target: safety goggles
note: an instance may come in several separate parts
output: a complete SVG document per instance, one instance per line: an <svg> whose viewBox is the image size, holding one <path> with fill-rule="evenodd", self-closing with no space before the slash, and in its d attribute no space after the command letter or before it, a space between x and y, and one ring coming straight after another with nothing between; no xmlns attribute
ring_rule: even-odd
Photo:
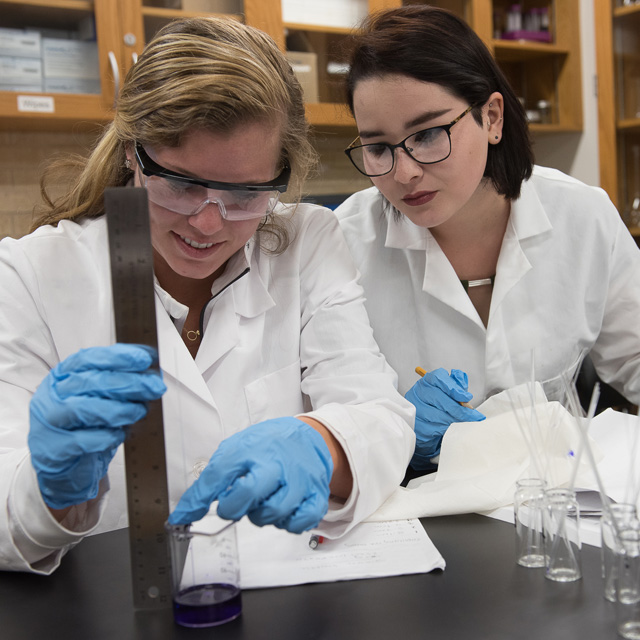
<svg viewBox="0 0 640 640"><path fill-rule="evenodd" d="M216 204L222 217L230 221L246 220L264 217L272 212L281 194L287 190L291 172L290 168L287 164L276 178L268 182L252 184L229 183L205 180L176 173L161 166L151 159L141 144L136 142L135 147L136 161L144 177L143 181L150 201L161 207L180 214L190 216L198 213L209 204Z"/></svg>

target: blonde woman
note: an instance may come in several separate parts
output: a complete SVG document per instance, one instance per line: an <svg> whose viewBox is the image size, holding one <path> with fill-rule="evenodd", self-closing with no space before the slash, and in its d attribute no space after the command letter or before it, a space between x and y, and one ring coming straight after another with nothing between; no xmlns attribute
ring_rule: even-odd
<svg viewBox="0 0 640 640"><path fill-rule="evenodd" d="M112 122L87 161L75 161L75 181L67 194L51 202L30 236L0 242L0 502L0 568L48 573L57 567L64 552L88 533L126 526L122 444L129 426L146 413L146 402L163 396L169 486L173 523L196 521L216 499L220 516L236 520L246 515L255 523L300 532L316 526L327 536L338 537L377 508L400 481L414 446L413 409L395 390L395 378L373 340L355 271L331 213L315 206L277 204L283 192L294 202L313 160L300 86L272 40L258 30L225 19L192 19L168 24L148 45L128 75ZM157 355L142 346L115 344L103 193L106 186L145 186L149 200L161 376L148 371Z"/></svg>

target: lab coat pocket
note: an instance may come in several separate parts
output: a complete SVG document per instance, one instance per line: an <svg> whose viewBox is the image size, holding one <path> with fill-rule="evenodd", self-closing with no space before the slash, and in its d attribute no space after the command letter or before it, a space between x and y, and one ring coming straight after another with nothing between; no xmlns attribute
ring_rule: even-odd
<svg viewBox="0 0 640 640"><path fill-rule="evenodd" d="M304 411L303 398L301 390L301 373L300 360L274 372L268 374L252 382L245 386L245 394L251 421L253 423L276 417L295 415Z"/></svg>

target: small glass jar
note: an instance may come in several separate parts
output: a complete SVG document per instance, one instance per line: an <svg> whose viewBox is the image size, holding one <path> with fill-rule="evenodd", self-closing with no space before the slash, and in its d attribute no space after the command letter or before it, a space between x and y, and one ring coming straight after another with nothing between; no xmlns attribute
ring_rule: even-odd
<svg viewBox="0 0 640 640"><path fill-rule="evenodd" d="M602 573L604 584L604 597L611 602L616 602L617 566L617 556L620 552L619 532L628 527L636 518L636 505L625 503L610 504L609 511L604 512L600 519L601 529L601 551ZM611 520L615 518L615 526Z"/></svg>
<svg viewBox="0 0 640 640"><path fill-rule="evenodd" d="M620 636L628 640L640 640L640 529L636 526L631 526L620 531L621 548L617 556L617 565L618 581L616 610L617 626L617 631Z"/></svg>
<svg viewBox="0 0 640 640"><path fill-rule="evenodd" d="M537 478L526 478L517 481L514 497L514 517L516 533L516 563L528 568L540 568L545 566L543 533L544 489L544 482Z"/></svg>
<svg viewBox="0 0 640 640"><path fill-rule="evenodd" d="M582 578L581 563L581 546L579 526L580 513L575 491L567 489L552 489L545 492L545 577L550 580L558 582L571 582Z"/></svg>

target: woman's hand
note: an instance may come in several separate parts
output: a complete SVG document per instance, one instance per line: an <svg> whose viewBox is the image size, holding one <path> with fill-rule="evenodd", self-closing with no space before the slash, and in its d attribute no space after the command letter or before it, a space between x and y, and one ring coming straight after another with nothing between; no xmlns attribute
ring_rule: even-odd
<svg viewBox="0 0 640 640"><path fill-rule="evenodd" d="M97 497L99 482L104 476L117 449L126 437L126 428L146 415L148 401L159 399L166 390L160 374L148 369L157 363L156 351L143 345L117 344L111 346L85 349L71 355L50 371L36 391L30 402L30 429L28 441L32 462L45 503L53 510L59 510Z"/></svg>
<svg viewBox="0 0 640 640"><path fill-rule="evenodd" d="M444 433L452 422L484 421L485 416L476 410L462 404L471 400L472 396L468 391L468 376L462 371L452 368L450 376L445 369L440 368L424 374L404 396L416 407L415 431L416 435L416 448L410 464L416 470L427 469L431 464L431 459L439 454Z"/></svg>

